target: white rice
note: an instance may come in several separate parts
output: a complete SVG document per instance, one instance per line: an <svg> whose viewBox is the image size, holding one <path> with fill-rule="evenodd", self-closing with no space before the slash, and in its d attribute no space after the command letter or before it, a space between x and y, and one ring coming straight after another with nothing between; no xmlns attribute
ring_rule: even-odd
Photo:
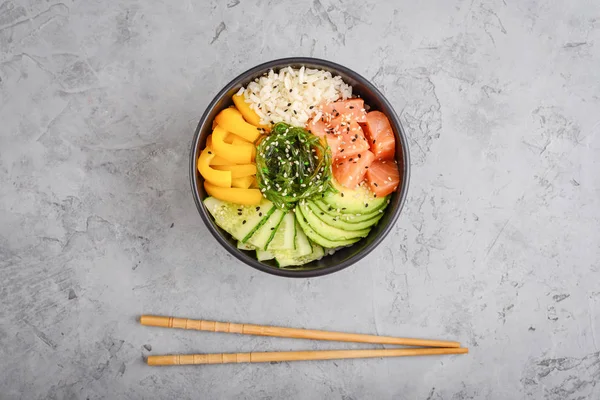
<svg viewBox="0 0 600 400"><path fill-rule="evenodd" d="M317 106L341 99L346 99L352 97L352 87L343 82L340 76L332 76L331 72L303 67L299 69L288 67L276 73L272 70L248 84L246 88L241 88L237 94L244 94L246 100L250 106L261 118L261 123L266 125L283 122L296 126L305 126L310 116L317 111Z"/></svg>

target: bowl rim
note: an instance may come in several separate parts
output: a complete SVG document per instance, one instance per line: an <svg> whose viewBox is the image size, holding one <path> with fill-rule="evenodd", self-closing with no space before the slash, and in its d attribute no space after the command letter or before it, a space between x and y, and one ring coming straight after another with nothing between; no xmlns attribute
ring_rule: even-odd
<svg viewBox="0 0 600 400"><path fill-rule="evenodd" d="M208 229L215 238L230 254L243 263L263 272L278 276L297 278L306 278L322 276L334 273L350 266L361 260L374 250L384 239L395 225L407 199L410 176L410 157L407 137L399 117L386 97L366 78L354 71L344 66L328 60L310 57L286 57L264 62L249 69L235 77L216 94L205 110L196 128L192 142L190 154L190 183L196 206L201 217ZM202 129L207 122L208 117L219 102L229 91L242 82L246 82L270 69L279 69L296 64L310 64L324 67L349 76L362 84L378 98L390 112L385 114L390 119L393 126L397 128L397 132L402 144L403 166L404 174L399 194L400 198L398 206L393 212L387 224L382 230L365 248L355 255L340 263L328 267L310 270L277 269L261 263L227 241L218 230L214 222L203 205L198 188L198 175L196 171L196 156Z"/></svg>

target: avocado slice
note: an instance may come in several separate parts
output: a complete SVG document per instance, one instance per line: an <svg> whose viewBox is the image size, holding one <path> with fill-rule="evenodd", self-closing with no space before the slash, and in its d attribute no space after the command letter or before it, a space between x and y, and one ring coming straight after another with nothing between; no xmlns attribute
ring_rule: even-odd
<svg viewBox="0 0 600 400"><path fill-rule="evenodd" d="M322 197L321 201L342 213L347 214L368 214L380 209L386 205L388 201L388 197L377 198L364 183L358 186L354 189L349 189L333 182L333 186L337 189L337 193L329 193Z"/></svg>
<svg viewBox="0 0 600 400"><path fill-rule="evenodd" d="M378 222L383 215L383 213L377 212L370 214L371 218L367 220L359 222L347 221L340 218L340 214L334 215L335 211L331 213L327 213L320 209L317 205L310 201L305 204L311 212L327 225L347 231L356 231L370 228Z"/></svg>

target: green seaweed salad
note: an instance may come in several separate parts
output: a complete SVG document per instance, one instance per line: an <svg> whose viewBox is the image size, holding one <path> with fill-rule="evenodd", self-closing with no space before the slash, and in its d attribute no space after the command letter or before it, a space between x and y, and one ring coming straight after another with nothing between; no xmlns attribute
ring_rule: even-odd
<svg viewBox="0 0 600 400"><path fill-rule="evenodd" d="M291 210L298 201L320 195L330 191L335 191L331 182L331 167L332 159L330 149L316 136L301 127L294 127L282 122L274 125L269 136L265 137L258 145L256 159L258 185L263 194L279 208L285 210Z"/></svg>

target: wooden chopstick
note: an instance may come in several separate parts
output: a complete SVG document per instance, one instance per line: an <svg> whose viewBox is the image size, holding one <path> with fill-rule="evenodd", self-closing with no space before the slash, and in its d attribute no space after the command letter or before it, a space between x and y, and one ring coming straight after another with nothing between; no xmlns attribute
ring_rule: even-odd
<svg viewBox="0 0 600 400"><path fill-rule="evenodd" d="M406 338L337 332L268 326L199 320L148 315L142 315L140 321L141 325L162 327L187 329L216 332L234 333L252 335L291 338L351 342L379 344L388 344L410 346L452 348L460 348L460 343L452 341L443 341L423 339ZM312 352L299 352L303 354Z"/></svg>
<svg viewBox="0 0 600 400"><path fill-rule="evenodd" d="M233 353L199 354L179 355L148 356L147 364L151 366L189 365L210 364L245 363L320 360L363 358L438 355L455 354L463 354L468 353L468 348L415 348L411 349L387 349L351 350L307 351L271 352Z"/></svg>

